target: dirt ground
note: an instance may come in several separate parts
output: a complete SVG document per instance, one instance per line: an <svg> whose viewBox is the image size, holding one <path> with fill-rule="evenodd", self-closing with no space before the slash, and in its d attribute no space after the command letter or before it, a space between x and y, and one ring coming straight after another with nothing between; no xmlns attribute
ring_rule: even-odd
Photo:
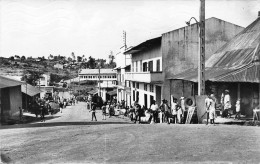
<svg viewBox="0 0 260 164"><path fill-rule="evenodd" d="M98 121L91 122L91 115L86 108L86 103L80 103L75 106L69 107L63 110L63 113L59 113L52 117L50 116L45 123L40 122L28 124L3 126L0 128L1 156L2 162L27 163L123 163L142 163L146 162L151 163L155 163L164 162L168 163L177 162L237 162L260 162L260 128L258 127L231 125L225 125L207 126L202 124L196 125L152 124L133 124L126 118L119 118L113 117L102 120L100 110L97 114Z"/></svg>

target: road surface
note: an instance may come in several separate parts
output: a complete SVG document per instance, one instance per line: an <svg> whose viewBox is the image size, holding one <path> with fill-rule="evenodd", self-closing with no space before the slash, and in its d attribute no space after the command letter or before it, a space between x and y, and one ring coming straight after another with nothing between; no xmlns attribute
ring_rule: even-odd
<svg viewBox="0 0 260 164"><path fill-rule="evenodd" d="M213 126L199 125L195 125L139 124L133 124L126 118L119 118L113 117L103 121L100 110L97 115L98 122L91 121L91 114L86 108L86 104L82 102L71 107L68 107L51 118L50 116L44 123L39 122L30 124L2 126L0 130L1 148L1 157L3 161L22 163L116 163L129 162L134 163L153 162L151 163L164 162L168 163L177 162L243 162L260 162L260 128L258 127L231 125L219 125Z"/></svg>

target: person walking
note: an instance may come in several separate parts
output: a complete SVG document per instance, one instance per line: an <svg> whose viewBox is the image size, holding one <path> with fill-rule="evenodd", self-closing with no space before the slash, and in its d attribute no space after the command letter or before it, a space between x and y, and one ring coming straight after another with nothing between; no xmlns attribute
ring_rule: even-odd
<svg viewBox="0 0 260 164"><path fill-rule="evenodd" d="M207 119L206 125L208 125L209 116L209 112L211 104L211 101L210 96L209 94L205 100L206 116L206 120Z"/></svg>
<svg viewBox="0 0 260 164"><path fill-rule="evenodd" d="M213 93L212 95L211 93L210 97L210 101L209 114L210 124L214 124L215 125L216 110L216 99Z"/></svg>
<svg viewBox="0 0 260 164"><path fill-rule="evenodd" d="M169 110L171 110L167 103L167 100L163 99L162 102L163 102L161 106L160 106L162 113L162 122L168 122L166 123L170 124L170 120L168 119L170 119L171 111Z"/></svg>
<svg viewBox="0 0 260 164"><path fill-rule="evenodd" d="M140 105L136 103L135 108L135 122L134 122L135 124L138 119L139 123L140 125L141 115L141 106Z"/></svg>
<svg viewBox="0 0 260 164"><path fill-rule="evenodd" d="M171 109L172 111L173 123L175 123L176 125L177 121L177 101L172 95L171 98Z"/></svg>
<svg viewBox="0 0 260 164"><path fill-rule="evenodd" d="M94 117L96 122L97 121L96 116L96 104L92 102L91 107L92 107L90 111L88 112L92 112L92 120L91 120L92 122Z"/></svg>
<svg viewBox="0 0 260 164"><path fill-rule="evenodd" d="M159 106L158 108L158 104L157 106L155 99L154 101L153 99L151 107L149 108L151 108L152 118L151 123L149 124L153 124L157 122L158 114L157 114Z"/></svg>
<svg viewBox="0 0 260 164"><path fill-rule="evenodd" d="M186 98L182 97L180 99L180 104L182 112L183 120L182 118L182 123L185 124L187 115L187 112L185 106L185 99Z"/></svg>
<svg viewBox="0 0 260 164"><path fill-rule="evenodd" d="M41 116L41 122L45 122L45 108L42 102L40 108L41 114L40 112Z"/></svg>
<svg viewBox="0 0 260 164"><path fill-rule="evenodd" d="M102 120L106 120L106 104L108 103L105 102L102 107Z"/></svg>
<svg viewBox="0 0 260 164"><path fill-rule="evenodd" d="M236 114L234 119L238 119L239 121L241 113L240 108L240 99L239 97L237 101L236 102L236 106L235 104L236 108Z"/></svg>
<svg viewBox="0 0 260 164"><path fill-rule="evenodd" d="M229 117L230 116L229 111L231 108L231 99L229 94L229 90L225 90L224 99L224 110L222 114L222 117Z"/></svg>

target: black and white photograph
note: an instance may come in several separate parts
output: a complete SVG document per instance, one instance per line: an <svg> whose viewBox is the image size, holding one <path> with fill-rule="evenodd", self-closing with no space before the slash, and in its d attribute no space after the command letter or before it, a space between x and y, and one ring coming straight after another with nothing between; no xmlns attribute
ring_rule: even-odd
<svg viewBox="0 0 260 164"><path fill-rule="evenodd" d="M0 163L29 164L63 164L94 163L109 164L184 163L260 163L260 0L0 0L0 151L1 155Z"/></svg>

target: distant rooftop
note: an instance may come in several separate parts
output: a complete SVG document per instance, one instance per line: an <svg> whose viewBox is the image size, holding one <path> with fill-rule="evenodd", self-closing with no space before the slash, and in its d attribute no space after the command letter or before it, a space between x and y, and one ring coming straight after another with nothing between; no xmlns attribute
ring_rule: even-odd
<svg viewBox="0 0 260 164"><path fill-rule="evenodd" d="M99 69L82 69L79 74L99 74ZM112 69L100 69L100 74L116 74L116 71Z"/></svg>

